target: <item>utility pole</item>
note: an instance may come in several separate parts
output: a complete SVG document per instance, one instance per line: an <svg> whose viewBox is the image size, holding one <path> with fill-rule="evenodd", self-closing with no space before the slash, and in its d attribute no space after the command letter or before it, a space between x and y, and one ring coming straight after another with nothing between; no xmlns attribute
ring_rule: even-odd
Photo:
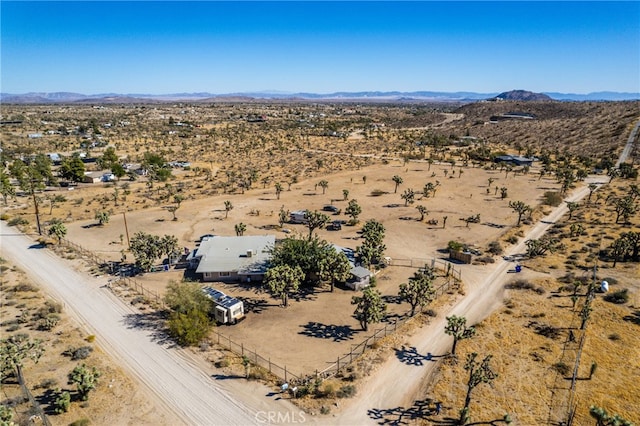
<svg viewBox="0 0 640 426"><path fill-rule="evenodd" d="M126 217L126 212L123 212L123 216L124 220L125 229L127 240L129 250L130 248L130 243L129 234Z"/></svg>
<svg viewBox="0 0 640 426"><path fill-rule="evenodd" d="M40 222L39 213L39 207L36 195L35 196L34 182L32 178L30 181L30 188L34 203L36 220L38 233L40 235L42 235L42 231Z"/></svg>

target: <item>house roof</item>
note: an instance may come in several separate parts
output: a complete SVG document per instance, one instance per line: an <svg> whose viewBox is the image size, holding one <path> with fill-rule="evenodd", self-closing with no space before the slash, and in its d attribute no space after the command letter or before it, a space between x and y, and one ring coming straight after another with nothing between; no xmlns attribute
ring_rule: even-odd
<svg viewBox="0 0 640 426"><path fill-rule="evenodd" d="M353 268L352 268L350 272L354 276L360 279L363 279L371 276L371 272L368 269L361 266L357 266Z"/></svg>
<svg viewBox="0 0 640 426"><path fill-rule="evenodd" d="M270 250L275 244L275 235L266 235L264 236L247 236L233 237L217 236L204 239L198 248L197 255L201 257L196 273L219 272L258 273L262 273L266 271L268 263L271 257Z"/></svg>

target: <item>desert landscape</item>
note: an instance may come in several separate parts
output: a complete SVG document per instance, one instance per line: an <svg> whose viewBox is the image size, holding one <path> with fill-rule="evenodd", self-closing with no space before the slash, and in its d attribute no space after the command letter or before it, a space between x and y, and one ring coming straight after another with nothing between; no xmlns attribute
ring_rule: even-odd
<svg viewBox="0 0 640 426"><path fill-rule="evenodd" d="M490 101L471 103L229 102L2 105L3 222L26 234L130 305L148 328L167 336L167 291L171 283L202 280L190 270L155 257L152 270L137 271L133 290L120 276L139 260L129 246L138 233L172 236L181 254L195 250L204 236L274 235L278 244L293 237L305 241L312 232L319 240L357 251L364 244L363 225L372 220L384 226L384 260L369 265L387 311L365 331L354 314L353 296L362 295L339 283L334 290L325 279L292 293L287 307L259 283L215 282L214 287L244 302L247 317L235 325L218 325L188 350L215 375L262 382L276 392L285 381L298 385L299 393L285 396L320 424L353 424L352 411L377 424L457 424L467 389L467 354L491 355L492 383L476 388L468 413L472 422L510 421L519 425L554 424L570 419L580 425L592 422L591 405L635 423L640 422L634 402L640 399L638 317L640 301L638 157L639 102ZM97 335L93 344L86 329L46 296L3 250L2 339L22 332L45 343L40 363L25 362L23 372L28 388L53 424L174 424L176 414L119 364ZM55 414L55 395L74 388L64 380L75 365L63 351L91 347L89 359L102 373L89 401L81 402L73 395L68 412ZM429 265L437 265L433 286L446 286L411 318L410 305L400 295L401 285ZM484 294L493 296L465 318L476 334L461 342L455 357L449 355L451 340L441 327L450 312ZM390 362L414 369L415 383L377 407L367 395L377 392ZM3 374L3 404L22 425L32 414L16 383ZM328 222L316 229L288 222L291 211L326 212ZM559 207L569 210L548 226L545 236L526 238ZM437 336L426 353L414 340ZM452 259L451 251L469 254L470 265ZM250 357L268 359L272 375ZM362 209L355 219L347 213L353 201ZM41 174L20 174L20 162ZM595 293L604 280L610 285L608 293ZM50 329L40 329L47 317L56 318ZM332 230L325 225L340 219L342 229ZM237 345L234 351L219 343L225 338ZM626 145L630 147L622 163L617 164ZM335 215L323 210L327 205L337 207Z"/></svg>

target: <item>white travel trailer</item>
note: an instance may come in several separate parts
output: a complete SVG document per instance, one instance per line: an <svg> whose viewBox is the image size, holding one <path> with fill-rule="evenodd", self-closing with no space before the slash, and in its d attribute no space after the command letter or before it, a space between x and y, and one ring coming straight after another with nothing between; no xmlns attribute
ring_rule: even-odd
<svg viewBox="0 0 640 426"><path fill-rule="evenodd" d="M237 299L226 295L220 291L208 286L202 289L209 299L211 299L215 305L214 310L214 317L217 322L223 324L235 324L245 316L243 302Z"/></svg>
<svg viewBox="0 0 640 426"><path fill-rule="evenodd" d="M305 210L298 210L290 213L290 215L289 222L293 224L305 224L307 223L306 212Z"/></svg>

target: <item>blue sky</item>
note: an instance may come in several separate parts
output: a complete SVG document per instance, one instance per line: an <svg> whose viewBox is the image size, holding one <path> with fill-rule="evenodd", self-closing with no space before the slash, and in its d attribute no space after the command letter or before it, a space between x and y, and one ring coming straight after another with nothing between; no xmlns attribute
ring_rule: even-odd
<svg viewBox="0 0 640 426"><path fill-rule="evenodd" d="M69 91L87 94L110 93L137 93L160 94L183 92L227 93L272 90L288 92L381 91L472 91L485 93L521 89L544 92L587 93L597 91L640 92L640 2L193 2L33 2L1 0L1 92L10 93Z"/></svg>

